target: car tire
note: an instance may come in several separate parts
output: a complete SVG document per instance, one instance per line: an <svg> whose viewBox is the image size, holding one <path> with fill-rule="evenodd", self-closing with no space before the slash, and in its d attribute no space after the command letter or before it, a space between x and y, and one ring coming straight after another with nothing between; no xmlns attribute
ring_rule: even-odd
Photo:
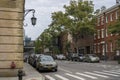
<svg viewBox="0 0 120 80"><path fill-rule="evenodd" d="M57 71L56 67L55 69L53 69L54 72L58 72Z"/></svg>
<svg viewBox="0 0 120 80"><path fill-rule="evenodd" d="M93 61L89 60L88 63L91 63Z"/></svg>
<svg viewBox="0 0 120 80"><path fill-rule="evenodd" d="M40 71L39 70L38 65L37 67L36 65L36 70Z"/></svg>

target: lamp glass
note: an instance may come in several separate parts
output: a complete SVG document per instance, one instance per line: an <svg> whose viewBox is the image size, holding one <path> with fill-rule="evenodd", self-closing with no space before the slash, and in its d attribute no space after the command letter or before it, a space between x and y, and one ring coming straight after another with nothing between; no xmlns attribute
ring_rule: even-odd
<svg viewBox="0 0 120 80"><path fill-rule="evenodd" d="M34 15L31 19L31 22L33 26L36 25L37 18L35 18Z"/></svg>

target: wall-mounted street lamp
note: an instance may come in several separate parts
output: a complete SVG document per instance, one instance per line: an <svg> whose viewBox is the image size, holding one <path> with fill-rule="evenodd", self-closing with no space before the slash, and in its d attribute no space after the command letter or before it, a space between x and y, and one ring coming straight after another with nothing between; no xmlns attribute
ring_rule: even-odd
<svg viewBox="0 0 120 80"><path fill-rule="evenodd" d="M31 22L34 27L36 24L37 19L34 15L35 14L35 10L33 9L27 9L25 10L24 19L28 13L32 11L33 12L33 17L32 15Z"/></svg>

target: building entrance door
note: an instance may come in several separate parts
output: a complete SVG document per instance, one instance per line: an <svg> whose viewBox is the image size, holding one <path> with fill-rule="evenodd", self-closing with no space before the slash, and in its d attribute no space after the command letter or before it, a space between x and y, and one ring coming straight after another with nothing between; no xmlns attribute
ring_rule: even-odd
<svg viewBox="0 0 120 80"><path fill-rule="evenodd" d="M86 53L89 54L90 54L90 46L87 46L86 49Z"/></svg>

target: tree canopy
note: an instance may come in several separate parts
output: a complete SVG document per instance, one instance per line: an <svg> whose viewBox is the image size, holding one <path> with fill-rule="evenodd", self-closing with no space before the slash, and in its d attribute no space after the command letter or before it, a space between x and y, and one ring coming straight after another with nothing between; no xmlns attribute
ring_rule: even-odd
<svg viewBox="0 0 120 80"><path fill-rule="evenodd" d="M51 24L50 24L48 29L44 30L44 31L39 37L44 45L47 47L50 47L52 40L55 40L61 33L62 32L66 32L66 31L70 33L71 34L73 38L78 39L76 38L80 36L83 35L81 36L93 35L94 31L95 21L95 17L93 12L94 10L93 6L92 1L84 1L80 0L76 1L77 0L71 0L69 4L70 5L65 5L62 7L66 10L64 11L53 12L51 17L52 19Z"/></svg>
<svg viewBox="0 0 120 80"><path fill-rule="evenodd" d="M79 34L82 35L84 34L89 35L94 33L95 20L93 19L95 19L93 14L94 8L93 10L93 5L92 3L88 1L84 1L78 0L79 1L72 0L69 5L64 5L65 12L60 11L52 13L52 21L51 26L55 25L56 26L60 28L61 30L62 28L60 27L64 27L63 29L68 31L74 36Z"/></svg>
<svg viewBox="0 0 120 80"><path fill-rule="evenodd" d="M115 34L120 34L120 20L118 20L114 23L110 24L108 29L110 33Z"/></svg>

